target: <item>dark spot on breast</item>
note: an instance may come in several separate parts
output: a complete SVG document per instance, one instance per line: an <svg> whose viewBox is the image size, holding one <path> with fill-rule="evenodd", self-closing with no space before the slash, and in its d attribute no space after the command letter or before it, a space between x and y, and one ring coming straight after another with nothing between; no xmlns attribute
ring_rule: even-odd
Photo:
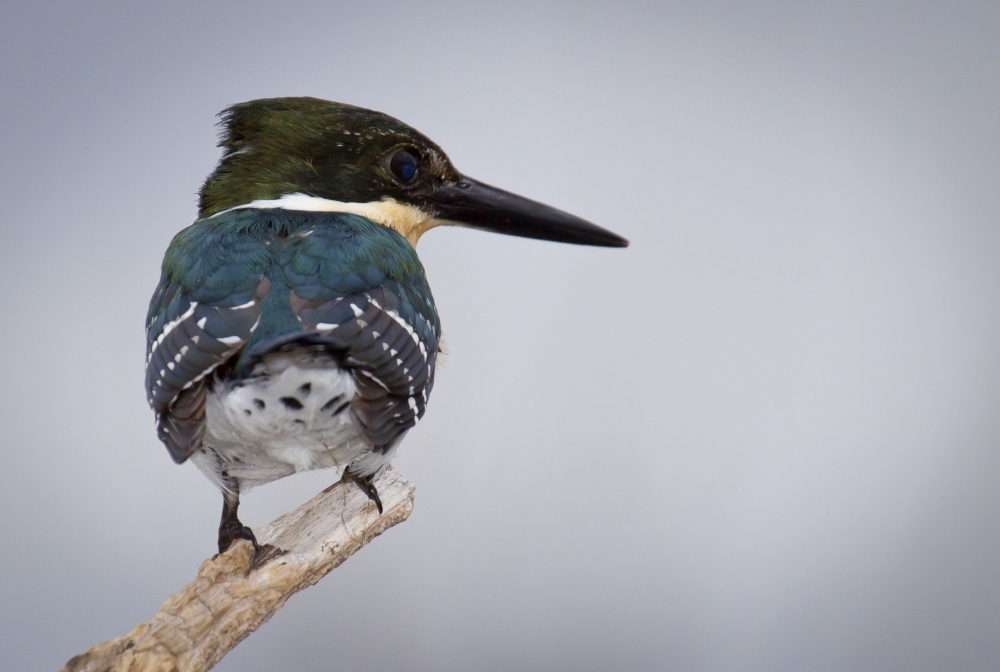
<svg viewBox="0 0 1000 672"><path fill-rule="evenodd" d="M303 408L303 404L296 398L291 396L287 396L283 397L278 398L288 410L300 410Z"/></svg>
<svg viewBox="0 0 1000 672"><path fill-rule="evenodd" d="M298 390L299 394L306 398L310 394L311 390L311 383L307 382L299 387Z"/></svg>
<svg viewBox="0 0 1000 672"><path fill-rule="evenodd" d="M336 408L332 414L334 416L338 415L351 405L349 401L345 402L337 408Z"/></svg>
<svg viewBox="0 0 1000 672"><path fill-rule="evenodd" d="M250 409L244 409L244 411L243 411L246 416L251 416L252 413Z"/></svg>
<svg viewBox="0 0 1000 672"><path fill-rule="evenodd" d="M329 400L321 407L321 411L325 412L331 409L334 405L342 400L344 395L343 394L339 394Z"/></svg>
<svg viewBox="0 0 1000 672"><path fill-rule="evenodd" d="M253 401L254 405L256 406L258 410L264 410L266 406L264 401L256 397Z"/></svg>
<svg viewBox="0 0 1000 672"><path fill-rule="evenodd" d="M294 424L303 426L305 425L305 421L300 419L295 419L294 422Z"/></svg>

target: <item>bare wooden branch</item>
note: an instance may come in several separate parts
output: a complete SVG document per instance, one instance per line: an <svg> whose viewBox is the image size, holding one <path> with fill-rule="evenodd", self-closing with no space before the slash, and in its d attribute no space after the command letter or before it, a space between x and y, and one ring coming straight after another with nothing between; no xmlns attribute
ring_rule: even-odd
<svg viewBox="0 0 1000 672"><path fill-rule="evenodd" d="M382 516L354 483L337 482L299 508L254 531L262 547L255 555L251 543L241 540L225 553L204 561L195 580L165 602L151 621L141 624L128 634L99 644L70 660L61 672L201 672L214 666L222 657L281 608L291 595L315 583L379 534L408 517L413 507L414 487L390 468L376 483L384 509Z"/></svg>

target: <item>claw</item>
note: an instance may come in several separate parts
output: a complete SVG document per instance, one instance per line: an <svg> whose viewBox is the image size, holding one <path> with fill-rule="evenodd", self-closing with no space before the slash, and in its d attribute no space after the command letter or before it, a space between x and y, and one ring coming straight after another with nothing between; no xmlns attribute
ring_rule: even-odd
<svg viewBox="0 0 1000 672"><path fill-rule="evenodd" d="M369 498L375 504L380 516L383 512L383 506L380 500L377 490L374 485L374 480L371 475L360 477L349 475L349 476Z"/></svg>
<svg viewBox="0 0 1000 672"><path fill-rule="evenodd" d="M234 525L226 525L220 526L218 545L220 554L225 552L237 539L244 539L250 541L253 545L256 552L260 547L250 527L240 524L237 519Z"/></svg>

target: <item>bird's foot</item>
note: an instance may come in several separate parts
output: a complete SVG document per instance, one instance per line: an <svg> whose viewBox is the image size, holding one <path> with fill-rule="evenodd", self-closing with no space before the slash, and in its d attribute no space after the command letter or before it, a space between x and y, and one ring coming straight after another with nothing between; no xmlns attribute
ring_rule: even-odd
<svg viewBox="0 0 1000 672"><path fill-rule="evenodd" d="M383 506L381 502L376 488L374 485L374 478L370 475L362 477L357 476L348 473L348 477L353 480L375 505L380 515L383 513Z"/></svg>
<svg viewBox="0 0 1000 672"><path fill-rule="evenodd" d="M251 528L242 524L237 518L230 521L225 521L220 527L219 532L218 545L220 554L226 552L233 542L239 539L249 540L252 543L256 552L260 548Z"/></svg>

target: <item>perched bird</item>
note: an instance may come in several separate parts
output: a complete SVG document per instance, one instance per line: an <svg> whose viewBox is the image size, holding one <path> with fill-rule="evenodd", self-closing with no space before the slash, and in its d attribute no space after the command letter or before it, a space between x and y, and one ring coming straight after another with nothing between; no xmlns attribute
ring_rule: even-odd
<svg viewBox="0 0 1000 672"><path fill-rule="evenodd" d="M237 517L240 492L303 470L339 467L382 509L374 481L389 464L403 436L422 418L433 384L441 333L438 313L415 247L422 233L440 224L460 225L524 237L588 245L626 247L627 240L576 217L462 176L435 142L390 116L349 105L301 97L257 100L234 105L221 113L223 157L200 190L198 219L175 237L164 255L161 278L151 300L147 318L146 392L156 416L158 435L177 464L190 460L222 490L224 502L217 546L223 553L236 538L258 542Z"/></svg>

